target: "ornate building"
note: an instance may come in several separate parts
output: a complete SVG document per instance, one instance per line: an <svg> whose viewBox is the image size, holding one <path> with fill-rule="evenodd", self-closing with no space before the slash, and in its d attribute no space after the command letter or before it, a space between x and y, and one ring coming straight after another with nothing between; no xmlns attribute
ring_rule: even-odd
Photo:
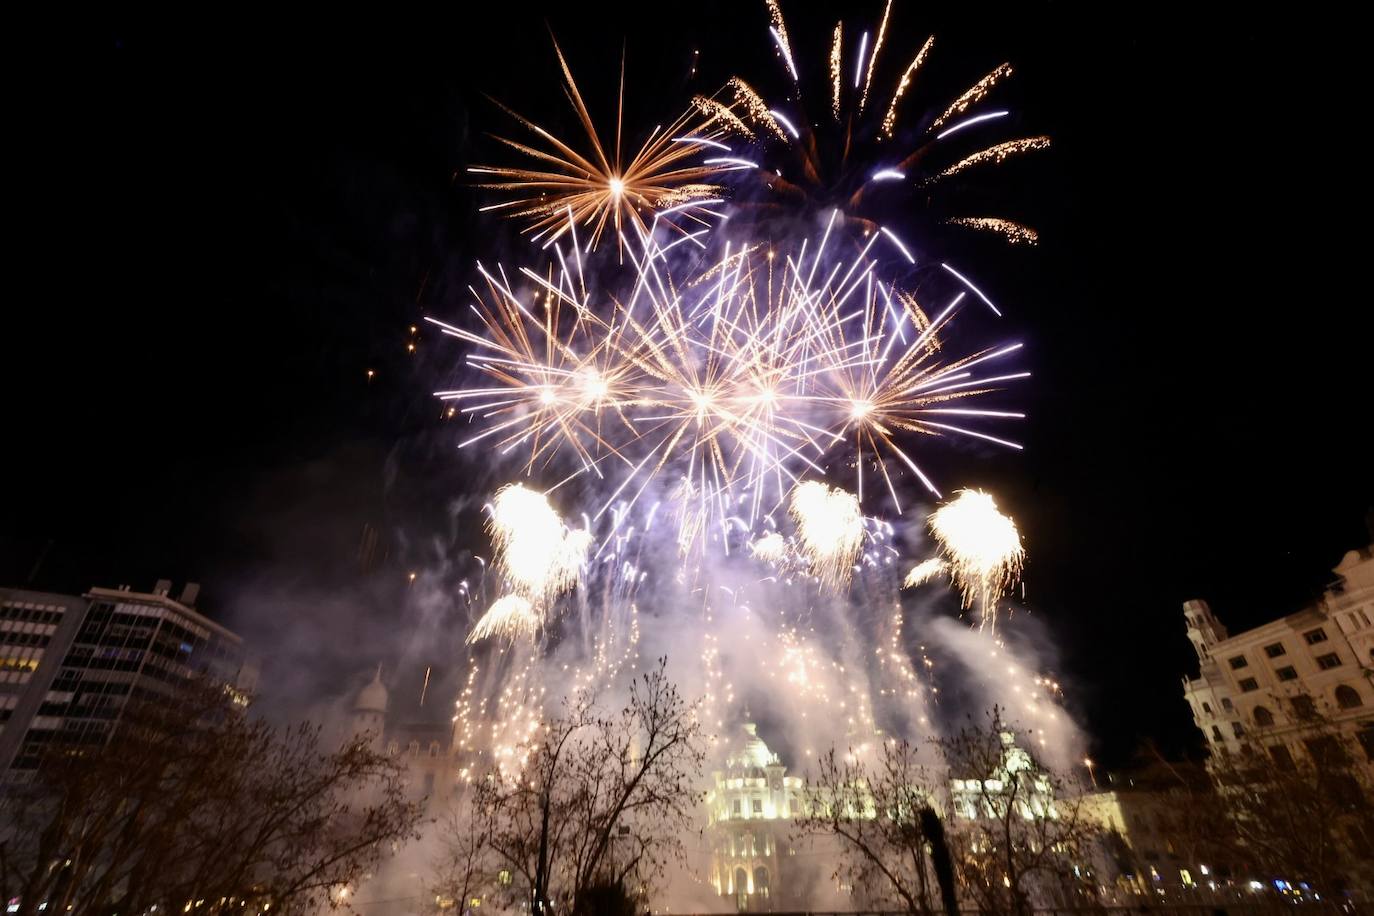
<svg viewBox="0 0 1374 916"><path fill-rule="evenodd" d="M402 760L407 766L408 787L413 797L425 800L432 808L444 804L451 798L457 777L457 769L452 752L452 725L438 717L437 707L409 709L403 719L391 706L390 693L382 680L382 671L380 665L371 680L355 695L349 715L349 734L354 737L367 736L372 746Z"/></svg>
<svg viewBox="0 0 1374 916"><path fill-rule="evenodd" d="M800 812L803 779L786 774L786 767L757 734L755 723L747 722L726 759L725 769L712 772L712 785L706 795L708 830L711 846L711 883L721 896L733 898L739 911L765 911L786 907L786 884L779 879L786 859L796 854L788 842L792 819Z"/></svg>
<svg viewBox="0 0 1374 916"><path fill-rule="evenodd" d="M1374 763L1374 549L1367 547L1347 553L1334 571L1337 579L1318 601L1298 612L1231 636L1204 600L1184 602L1187 632L1199 657L1199 677L1183 680L1184 695L1211 751L1238 752L1251 736L1260 736L1275 758L1292 759L1306 752L1301 736L1303 721L1317 713L1362 747L1366 760Z"/></svg>

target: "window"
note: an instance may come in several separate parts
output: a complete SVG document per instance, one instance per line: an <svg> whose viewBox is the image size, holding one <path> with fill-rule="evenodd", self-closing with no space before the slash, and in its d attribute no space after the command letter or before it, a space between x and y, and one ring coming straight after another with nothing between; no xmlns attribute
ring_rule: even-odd
<svg viewBox="0 0 1374 916"><path fill-rule="evenodd" d="M1348 685L1339 685L1335 691L1335 697L1338 706L1342 709L1351 709L1361 707L1363 704L1360 694L1353 688Z"/></svg>
<svg viewBox="0 0 1374 916"><path fill-rule="evenodd" d="M1292 698L1291 702L1295 712L1300 720L1309 720L1316 716L1316 711L1315 706L1311 697L1304 695L1299 695Z"/></svg>
<svg viewBox="0 0 1374 916"><path fill-rule="evenodd" d="M1328 670L1341 666L1341 661L1337 653L1327 653L1317 657L1318 666L1323 670Z"/></svg>
<svg viewBox="0 0 1374 916"><path fill-rule="evenodd" d="M1320 627L1306 632L1302 635L1307 644L1312 645L1323 642L1327 640L1327 636L1323 628Z"/></svg>
<svg viewBox="0 0 1374 916"><path fill-rule="evenodd" d="M1223 697L1222 702L1223 709L1229 712L1233 712L1233 705L1231 699L1228 697Z"/></svg>
<svg viewBox="0 0 1374 916"><path fill-rule="evenodd" d="M1210 706L1205 700L1202 704L1202 708L1205 714L1209 716L1213 714L1212 708Z"/></svg>
<svg viewBox="0 0 1374 916"><path fill-rule="evenodd" d="M1212 729L1212 736L1215 741L1219 742L1224 740L1221 732L1219 726L1213 724Z"/></svg>
<svg viewBox="0 0 1374 916"><path fill-rule="evenodd" d="M1254 678L1243 678L1238 682L1240 689L1244 692L1248 692L1256 690L1258 688L1258 684Z"/></svg>
<svg viewBox="0 0 1374 916"><path fill-rule="evenodd" d="M1232 726L1234 737L1239 738L1244 737L1245 731L1242 723L1238 721L1233 721Z"/></svg>
<svg viewBox="0 0 1374 916"><path fill-rule="evenodd" d="M1285 770L1289 770L1293 769L1294 763L1292 756L1286 745L1278 744L1269 748L1270 755L1276 764L1281 768Z"/></svg>
<svg viewBox="0 0 1374 916"><path fill-rule="evenodd" d="M1283 644L1280 642L1265 646L1264 650L1268 658L1276 658L1285 655L1286 651Z"/></svg>
<svg viewBox="0 0 1374 916"><path fill-rule="evenodd" d="M1229 665L1233 670L1243 668L1248 666L1248 661L1244 655L1239 655L1228 660Z"/></svg>
<svg viewBox="0 0 1374 916"><path fill-rule="evenodd" d="M734 799L732 803L732 816L737 818L741 816L742 811L740 799Z"/></svg>
<svg viewBox="0 0 1374 916"><path fill-rule="evenodd" d="M428 753L431 758L439 756L439 752L440 746L438 741L432 741L429 746Z"/></svg>
<svg viewBox="0 0 1374 916"><path fill-rule="evenodd" d="M1297 674L1295 670L1292 666L1285 666L1280 668L1276 669L1275 673L1280 681L1289 681L1297 679Z"/></svg>
<svg viewBox="0 0 1374 916"><path fill-rule="evenodd" d="M1274 725L1274 718L1272 712L1263 706L1256 706L1253 712L1253 717L1255 725L1259 727L1269 727Z"/></svg>
<svg viewBox="0 0 1374 916"><path fill-rule="evenodd" d="M756 798L752 800L752 813L755 815L762 815L763 811L763 808L761 799Z"/></svg>

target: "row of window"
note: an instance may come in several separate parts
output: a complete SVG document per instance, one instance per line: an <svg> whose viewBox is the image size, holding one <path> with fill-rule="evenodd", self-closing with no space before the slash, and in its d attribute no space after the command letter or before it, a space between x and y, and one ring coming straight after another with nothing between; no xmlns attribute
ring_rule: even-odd
<svg viewBox="0 0 1374 916"><path fill-rule="evenodd" d="M436 757L440 756L441 746L440 742L436 741L430 741L428 748L428 757ZM411 756L419 756L421 746L419 741L413 739L407 746L407 753ZM399 755L400 750L399 742L394 740L388 744L388 753L393 756Z"/></svg>
<svg viewBox="0 0 1374 916"><path fill-rule="evenodd" d="M1328 637L1323 628L1317 627L1302 634L1304 641L1309 645L1316 645L1326 641ZM1266 656L1271 659L1282 657L1287 654L1285 645L1281 641L1264 646L1263 650ZM1228 663L1232 670L1237 670L1248 667L1249 662L1245 655L1241 654L1228 659ZM1334 653L1330 656L1322 656L1322 658L1333 657ZM1339 659L1335 663L1339 665Z"/></svg>
<svg viewBox="0 0 1374 916"><path fill-rule="evenodd" d="M1363 699L1356 689L1346 684L1341 684L1334 689L1333 697L1339 709L1344 710L1357 709L1363 706ZM1315 705L1311 697L1304 695L1298 695L1290 699L1296 717L1300 720L1310 719L1316 715ZM1251 714L1255 725L1262 728L1275 726L1275 716L1266 706L1255 706ZM1245 734L1241 722L1232 722L1234 737L1239 738ZM1222 733L1217 725L1212 725L1213 738L1218 741L1222 741Z"/></svg>
<svg viewBox="0 0 1374 916"><path fill-rule="evenodd" d="M51 637L45 634L33 633L26 633L11 631L0 631L0 645L32 646L45 647L49 644Z"/></svg>
<svg viewBox="0 0 1374 916"><path fill-rule="evenodd" d="M33 607L24 607L6 604L0 606L0 619L49 624L56 624L61 620L62 612L58 610L43 610Z"/></svg>
<svg viewBox="0 0 1374 916"><path fill-rule="evenodd" d="M1317 666L1322 670L1330 670L1341 666L1342 662L1338 654L1333 652L1323 654L1316 657ZM1273 671L1280 682L1292 681L1298 679L1298 674L1292 666L1283 666ZM1258 689L1259 685L1256 679L1252 677L1239 678L1237 683L1242 692L1250 692Z"/></svg>

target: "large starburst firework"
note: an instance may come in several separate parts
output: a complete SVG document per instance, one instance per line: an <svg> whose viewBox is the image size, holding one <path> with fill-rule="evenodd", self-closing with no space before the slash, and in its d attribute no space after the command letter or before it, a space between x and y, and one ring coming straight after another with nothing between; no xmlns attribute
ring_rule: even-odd
<svg viewBox="0 0 1374 916"><path fill-rule="evenodd" d="M656 127L638 149L628 156L622 154L624 83L623 67L613 145L603 141L563 54L555 42L555 50L570 101L583 131L582 144L567 142L530 119L504 108L533 138L530 143L499 136L495 139L533 162L522 166L479 165L470 167L469 172L483 177L481 186L509 194L506 200L480 208L521 221L532 238L546 243L583 228L583 244L593 250L606 234L619 240L622 231L641 230L657 215L676 214L677 219L660 221L685 235L707 228L711 204L720 202L718 187L712 184L730 165L702 158L702 150L718 144L719 130L708 130L690 109L665 127Z"/></svg>
<svg viewBox="0 0 1374 916"><path fill-rule="evenodd" d="M940 492L913 453L910 442L953 434L1019 449L1018 443L975 427L1020 419L1023 414L980 403L1026 373L997 368L1021 346L1011 342L950 357L942 339L971 298L949 287L934 317L888 279L872 248L885 235L873 234L855 257L841 257L832 231L782 250L759 244L730 247L717 258L693 259L684 277L667 255L681 240L662 243L652 228L629 251L630 267L595 265L600 286L586 285L592 263L569 268L562 256L542 272L481 269L486 293L473 292L480 331L436 321L445 331L473 346L467 361L492 383L436 392L485 426L461 443L521 454L527 471L543 470L561 456L571 457L570 476L591 475L605 482L606 498L592 518L598 518L620 499L633 503L656 479L675 477L682 500L697 503L691 525L744 513L750 520L773 512L801 480L833 470L850 478L863 499L867 469L900 512L899 476L912 475L934 496Z"/></svg>

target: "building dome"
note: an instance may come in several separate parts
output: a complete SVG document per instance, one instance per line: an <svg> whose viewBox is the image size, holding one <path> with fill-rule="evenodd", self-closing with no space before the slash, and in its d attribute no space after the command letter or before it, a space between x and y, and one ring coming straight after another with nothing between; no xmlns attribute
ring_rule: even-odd
<svg viewBox="0 0 1374 916"><path fill-rule="evenodd" d="M744 738L736 745L727 762L729 766L761 769L778 762L778 758L770 750L762 739L757 735L755 723L747 722L743 724Z"/></svg>
<svg viewBox="0 0 1374 916"><path fill-rule="evenodd" d="M388 706L389 695L387 689L381 680L381 666L379 665L373 680L360 690L354 702L353 711L357 713L369 712L386 713Z"/></svg>

